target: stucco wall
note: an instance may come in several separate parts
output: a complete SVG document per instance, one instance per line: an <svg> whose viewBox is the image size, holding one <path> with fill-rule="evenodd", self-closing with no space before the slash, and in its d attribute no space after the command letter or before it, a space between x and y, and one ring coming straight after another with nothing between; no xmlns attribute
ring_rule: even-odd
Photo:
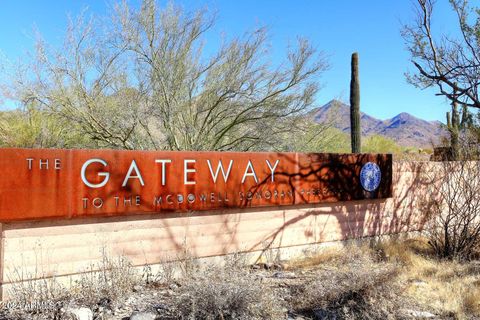
<svg viewBox="0 0 480 320"><path fill-rule="evenodd" d="M207 257L227 254L238 251L261 251L267 248L293 248L317 243L337 241L349 238L419 230L422 226L422 195L425 187L420 172L433 164L421 163L393 163L393 197L385 200L369 200L340 203L284 207L182 213L178 214L166 213L149 215L12 223L2 224L1 271L3 290L10 282L19 280L19 272L26 279L47 275L58 276L77 274L102 257L102 250L106 249L110 255L126 255L134 265L154 264L180 256L186 248L197 257Z"/></svg>

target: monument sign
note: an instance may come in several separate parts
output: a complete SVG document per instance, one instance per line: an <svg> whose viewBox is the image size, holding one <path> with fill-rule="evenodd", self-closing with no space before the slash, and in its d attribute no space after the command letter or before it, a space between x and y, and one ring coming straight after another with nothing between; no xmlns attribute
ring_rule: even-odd
<svg viewBox="0 0 480 320"><path fill-rule="evenodd" d="M265 206L278 206L382 198L390 197L392 192L392 156L384 154L330 154L298 153L202 152L126 151L106 150L10 149L0 149L0 222L54 218L66 218L180 211L203 210Z"/></svg>

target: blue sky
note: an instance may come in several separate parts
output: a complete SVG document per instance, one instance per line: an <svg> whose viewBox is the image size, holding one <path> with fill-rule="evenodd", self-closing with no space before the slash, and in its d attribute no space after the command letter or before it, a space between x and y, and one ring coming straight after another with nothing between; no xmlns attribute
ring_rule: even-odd
<svg viewBox="0 0 480 320"><path fill-rule="evenodd" d="M269 28L271 46L274 60L279 59L284 56L288 44L294 42L297 36L306 37L320 50L324 51L329 57L330 68L321 79L323 87L317 98L317 104L321 105L336 97L348 102L350 74L350 56L352 52L360 52L361 110L381 119L390 118L401 112L408 112L423 119L445 121L445 113L450 108L442 97L435 96L435 90L420 90L406 83L404 73L408 70L413 70L400 33L402 23L410 21L413 16L413 6L412 1L359 0L331 1L240 0L236 1L221 0L195 1L179 0L174 2L189 10L206 6L219 14L215 28L207 36L207 46L214 48L224 33L228 36L240 35L247 30L264 25ZM97 15L108 14L112 2L103 0L51 1L14 1L0 0L0 51L10 59L15 60L33 47L33 27L37 28L48 42L55 43L61 41L67 21L67 14L75 15L88 6L88 12ZM448 27L456 24L445 0L440 0L435 14L437 30L450 32ZM129 1L134 6L138 6L139 1Z"/></svg>

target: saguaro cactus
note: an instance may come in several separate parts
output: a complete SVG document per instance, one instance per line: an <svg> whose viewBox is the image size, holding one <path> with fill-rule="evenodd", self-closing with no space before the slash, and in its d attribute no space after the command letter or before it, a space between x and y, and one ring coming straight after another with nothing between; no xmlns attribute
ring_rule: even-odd
<svg viewBox="0 0 480 320"><path fill-rule="evenodd" d="M460 133L467 129L471 128L473 119L471 114L468 110L468 108L464 103L462 106L461 118L456 102L452 102L451 105L452 108L451 112L446 112L447 128L450 135L451 159L454 160L459 160L461 155L460 144Z"/></svg>
<svg viewBox="0 0 480 320"><path fill-rule="evenodd" d="M359 81L358 58L358 53L352 53L351 64L351 71L350 94L350 105L351 139L351 147L352 153L361 153L361 135L360 112L360 86Z"/></svg>
<svg viewBox="0 0 480 320"><path fill-rule="evenodd" d="M447 117L447 128L450 134L450 140L451 154L452 160L458 160L460 155L459 141L459 132L463 123L463 118L460 124L460 117L458 111L457 104L454 100L451 105L452 108L451 115L448 111L446 115Z"/></svg>
<svg viewBox="0 0 480 320"><path fill-rule="evenodd" d="M462 109L462 119L460 125L460 129L471 128L472 124L472 116L468 110L468 109L467 105L463 104Z"/></svg>

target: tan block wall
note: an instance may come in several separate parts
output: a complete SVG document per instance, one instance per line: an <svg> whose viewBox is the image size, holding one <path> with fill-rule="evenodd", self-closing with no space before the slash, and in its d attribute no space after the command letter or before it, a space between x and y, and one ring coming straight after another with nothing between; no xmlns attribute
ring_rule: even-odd
<svg viewBox="0 0 480 320"><path fill-rule="evenodd" d="M27 279L47 275L61 276L78 274L100 259L104 248L112 255L125 255L137 266L157 263L180 256L186 248L197 257L210 257L241 251L261 251L267 248L286 248L342 240L350 238L387 234L418 230L422 228L422 214L421 210L422 196L425 186L422 182L420 173L427 164L423 163L395 163L393 169L394 198L379 200L368 200L328 204L203 212L156 214L149 215L83 219L10 223L2 225L1 272L3 288L13 281L18 281L20 271L23 278Z"/></svg>

